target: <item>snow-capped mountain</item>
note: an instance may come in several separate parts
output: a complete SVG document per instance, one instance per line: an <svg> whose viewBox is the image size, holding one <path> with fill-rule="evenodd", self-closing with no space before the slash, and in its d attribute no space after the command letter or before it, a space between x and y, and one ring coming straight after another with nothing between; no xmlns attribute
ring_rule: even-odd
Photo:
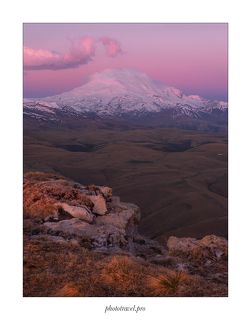
<svg viewBox="0 0 251 320"><path fill-rule="evenodd" d="M121 69L109 69L92 75L84 85L67 92L57 95L40 99L24 99L24 114L31 117L42 119L56 119L57 115L61 113L75 115L87 115L91 113L104 118L116 116L122 117L127 115L141 117L151 113L157 113L169 111L173 118L185 117L200 118L204 115L209 115L216 110L223 112L227 110L227 103L222 101L216 101L208 100L196 95L185 95L178 89L157 83L144 73L135 70Z"/></svg>

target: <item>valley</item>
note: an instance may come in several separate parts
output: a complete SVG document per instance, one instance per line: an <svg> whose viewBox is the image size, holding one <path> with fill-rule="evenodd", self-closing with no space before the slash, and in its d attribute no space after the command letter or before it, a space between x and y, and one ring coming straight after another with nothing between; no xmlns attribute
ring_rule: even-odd
<svg viewBox="0 0 251 320"><path fill-rule="evenodd" d="M61 174L85 185L91 184L111 186L116 194L120 195L125 201L135 203L141 208L142 216L139 228L141 233L152 238L163 239L170 235L200 238L207 234L214 234L227 237L227 153L228 149L226 133L202 132L194 130L185 130L178 128L159 128L130 125L121 126L114 121L111 129L108 123L92 120L78 121L78 126L63 125L51 126L24 121L24 171L38 171L53 172Z"/></svg>

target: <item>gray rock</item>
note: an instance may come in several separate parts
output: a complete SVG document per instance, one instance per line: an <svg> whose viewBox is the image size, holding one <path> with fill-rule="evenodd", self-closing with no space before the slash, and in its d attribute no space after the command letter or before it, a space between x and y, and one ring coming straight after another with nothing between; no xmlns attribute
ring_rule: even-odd
<svg viewBox="0 0 251 320"><path fill-rule="evenodd" d="M122 203L121 207L115 207L109 214L101 216L102 215L96 217L92 225L86 222L77 218L74 218L57 222L47 222L43 224L49 234L58 234L67 237L69 236L74 238L78 238L79 241L87 244L94 248L109 247L123 247L131 250L131 248L135 234L137 234L137 228L140 218L140 210L136 205L130 204Z"/></svg>
<svg viewBox="0 0 251 320"><path fill-rule="evenodd" d="M57 222L46 222L44 225L50 233L59 233L64 236L71 236L79 238L83 243L88 242L93 247L97 247L118 246L122 246L127 244L126 234L125 230L117 228L113 225L91 225L87 223L76 218L68 220L64 220Z"/></svg>
<svg viewBox="0 0 251 320"><path fill-rule="evenodd" d="M30 236L30 239L33 240L42 240L51 241L59 243L65 243L68 241L63 238L64 237L59 236L47 235L48 234L44 235L43 234L39 235L34 235Z"/></svg>
<svg viewBox="0 0 251 320"><path fill-rule="evenodd" d="M45 223L47 221L53 220L56 221L60 218L59 217L58 208L55 204L55 208L54 213L49 215L44 218Z"/></svg>
<svg viewBox="0 0 251 320"><path fill-rule="evenodd" d="M106 214L108 210L107 209L106 202L102 195L91 195L87 197L93 202L94 206L92 210L94 214L95 213L98 215L104 215Z"/></svg>
<svg viewBox="0 0 251 320"><path fill-rule="evenodd" d="M167 244L168 252L189 255L191 254L196 256L200 256L205 258L210 257L214 257L218 260L227 255L227 240L221 237L213 235L209 235L199 240L192 238L179 238L172 236L168 238Z"/></svg>
<svg viewBox="0 0 251 320"><path fill-rule="evenodd" d="M56 233L60 232L61 234L65 236L72 235L78 237L80 237L85 235L85 230L89 225L89 223L85 222L84 221L77 218L71 218L73 219L58 221L60 222L48 222L44 223L44 227L48 228L46 229L48 230Z"/></svg>
<svg viewBox="0 0 251 320"><path fill-rule="evenodd" d="M181 252L188 253L190 252L198 246L198 243L196 239L194 238L178 238L174 236L170 236L167 242L167 247L169 251L174 252Z"/></svg>
<svg viewBox="0 0 251 320"><path fill-rule="evenodd" d="M60 207L65 211L71 215L72 217L80 219L90 223L94 222L93 221L94 217L90 210L85 206L73 206L63 202L61 203L57 203L58 207Z"/></svg>
<svg viewBox="0 0 251 320"><path fill-rule="evenodd" d="M131 223L134 226L138 224L140 219L140 212L139 208L135 205L123 203L123 207L119 207L113 208L116 210L114 210L108 214L103 216L98 216L96 219L96 224L101 225L113 225L117 227L117 228L124 229L129 228Z"/></svg>
<svg viewBox="0 0 251 320"><path fill-rule="evenodd" d="M228 254L228 241L224 238L219 236L211 235L207 235L199 241L200 246L209 250L210 250L210 253L215 256L218 261Z"/></svg>

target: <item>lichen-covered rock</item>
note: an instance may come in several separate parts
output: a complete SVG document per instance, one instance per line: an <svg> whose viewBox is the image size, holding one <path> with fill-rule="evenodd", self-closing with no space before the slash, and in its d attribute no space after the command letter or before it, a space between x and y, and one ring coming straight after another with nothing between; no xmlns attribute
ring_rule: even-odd
<svg viewBox="0 0 251 320"><path fill-rule="evenodd" d="M73 217L91 223L93 222L94 216L88 207L84 206L73 206L69 205L66 203L57 203L58 207L61 208L68 213Z"/></svg>
<svg viewBox="0 0 251 320"><path fill-rule="evenodd" d="M66 220L62 220L58 222L45 222L44 225L52 235L53 233L58 234L62 236L71 236L69 235L80 237L84 236L86 232L86 227L88 227L89 223L83 221L77 218L71 218L73 219Z"/></svg>
<svg viewBox="0 0 251 320"><path fill-rule="evenodd" d="M209 235L199 240L192 238L178 238L173 236L169 237L167 243L167 247L170 253L180 255L178 254L189 256L200 259L207 258L214 258L217 260L227 256L228 244L227 240L222 237L217 236L213 235Z"/></svg>
<svg viewBox="0 0 251 320"><path fill-rule="evenodd" d="M109 214L102 216L97 216L92 224L87 223L76 218L54 222L48 222L44 223L48 233L55 234L59 234L66 237L77 237L79 241L86 244L90 247L96 248L107 247L123 247L129 249L134 237L137 233L137 227L140 217L140 211L137 206L130 204L123 203L123 207L113 207L112 210Z"/></svg>
<svg viewBox="0 0 251 320"><path fill-rule="evenodd" d="M108 210L107 209L106 202L103 196L101 195L92 195L88 197L92 202L94 206L92 210L92 212L98 215L104 215L106 214Z"/></svg>
<svg viewBox="0 0 251 320"><path fill-rule="evenodd" d="M121 229L125 229L130 227L130 224L134 227L139 224L140 218L140 212L139 207L133 204L127 203L120 203L120 205L118 206L114 206L111 211L108 215L98 216L96 219L96 224L101 225L113 225Z"/></svg>
<svg viewBox="0 0 251 320"><path fill-rule="evenodd" d="M206 236L200 240L200 245L210 249L210 252L218 259L219 259L224 256L227 256L228 252L228 242L225 238L213 235L208 235Z"/></svg>
<svg viewBox="0 0 251 320"><path fill-rule="evenodd" d="M38 174L29 174L25 176L25 186L24 199L26 212L33 212L27 217L32 218L38 215L41 219L39 227L43 233L55 236L61 236L67 239L75 239L80 243L89 247L96 248L108 248L112 247L132 249L133 240L137 232L137 228L140 218L140 210L136 205L120 202L119 197L112 196L112 189L108 187L91 185L89 186L84 186L62 178L55 179L55 175ZM47 211L47 203L49 203L51 209ZM40 215L39 207L44 214Z"/></svg>
<svg viewBox="0 0 251 320"><path fill-rule="evenodd" d="M23 194L24 216L28 218L34 218L47 219L47 220L51 217L56 217L58 214L58 203L66 203L71 206L85 206L91 210L93 206L93 204L86 194L78 185L71 181L67 180L60 176L49 174L34 172L36 173L29 173L25 174L24 179Z"/></svg>
<svg viewBox="0 0 251 320"><path fill-rule="evenodd" d="M169 251L184 252L190 252L195 249L198 245L198 243L196 239L187 237L188 238L178 238L174 236L170 236L167 242L167 246L169 250Z"/></svg>
<svg viewBox="0 0 251 320"><path fill-rule="evenodd" d="M128 242L126 235L126 230L117 227L113 225L102 225L90 224L75 218L68 220L64 220L57 222L47 222L43 224L47 229L49 233L55 234L59 234L64 237L73 237L77 238L83 244L90 248L96 248L114 246L126 246Z"/></svg>

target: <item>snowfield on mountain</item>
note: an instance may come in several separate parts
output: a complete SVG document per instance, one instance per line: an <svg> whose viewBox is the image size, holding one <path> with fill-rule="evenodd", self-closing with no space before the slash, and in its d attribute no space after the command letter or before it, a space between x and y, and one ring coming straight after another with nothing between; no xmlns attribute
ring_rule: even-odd
<svg viewBox="0 0 251 320"><path fill-rule="evenodd" d="M86 83L79 87L67 92L49 97L38 99L24 99L24 113L33 117L41 117L41 112L50 116L54 114L58 111L62 111L68 113L84 114L93 113L101 117L105 117L122 116L128 114L136 116L140 116L150 113L156 113L167 110L175 111L175 117L184 116L195 118L199 118L201 114L209 114L216 110L223 112L227 111L228 106L227 102L205 99L197 95L185 95L178 89L164 85L152 79L144 73L136 70L126 69L107 69L89 77Z"/></svg>

